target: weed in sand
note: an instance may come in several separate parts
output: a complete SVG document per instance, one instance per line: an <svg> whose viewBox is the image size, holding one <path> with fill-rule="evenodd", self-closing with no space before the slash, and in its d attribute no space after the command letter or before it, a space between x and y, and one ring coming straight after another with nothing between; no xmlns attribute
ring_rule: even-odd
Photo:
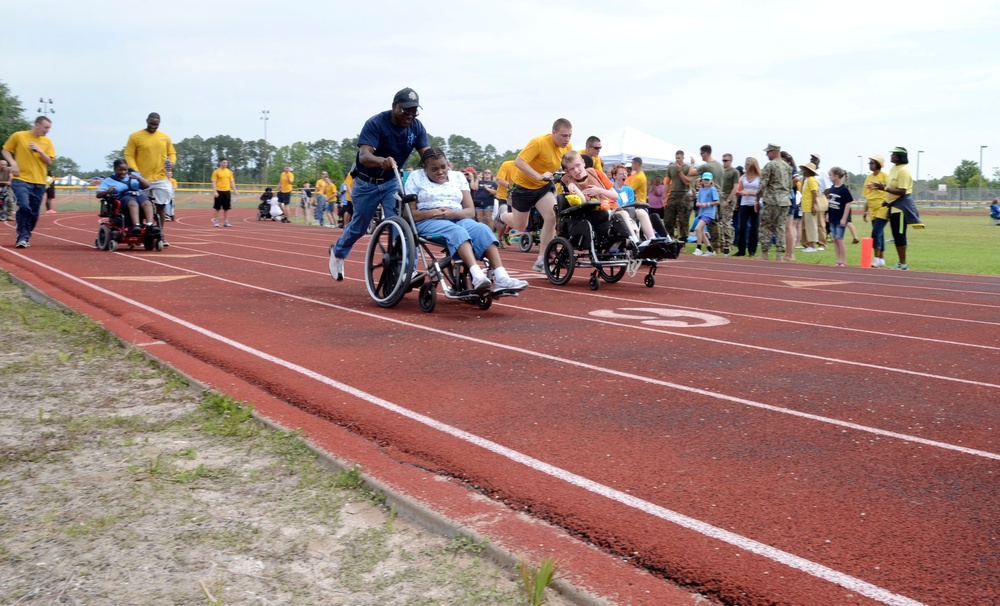
<svg viewBox="0 0 1000 606"><path fill-rule="evenodd" d="M532 566L525 558L521 558L518 565L523 585L531 606L541 606L544 601L544 593L546 588L552 581L557 570L557 564L553 558L543 558L539 566Z"/></svg>

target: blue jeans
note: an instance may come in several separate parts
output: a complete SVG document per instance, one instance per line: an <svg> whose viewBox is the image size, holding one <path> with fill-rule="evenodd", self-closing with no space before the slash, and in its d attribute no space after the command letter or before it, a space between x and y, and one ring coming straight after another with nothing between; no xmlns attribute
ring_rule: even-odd
<svg viewBox="0 0 1000 606"><path fill-rule="evenodd" d="M872 227L873 249L880 250L885 250L885 242L884 233L885 227L888 223L887 219L872 218Z"/></svg>
<svg viewBox="0 0 1000 606"><path fill-rule="evenodd" d="M314 217L320 225L324 224L324 213L326 202L326 197L321 195L317 194L316 199L316 204L314 208Z"/></svg>
<svg viewBox="0 0 1000 606"><path fill-rule="evenodd" d="M498 241L491 229L484 224L471 219L466 218L455 221L443 219L430 219L416 222L417 233L425 237L432 235L440 235L445 238L449 252L452 257L457 258L457 249L465 242L471 242L475 259L482 259L490 245L498 245Z"/></svg>
<svg viewBox="0 0 1000 606"><path fill-rule="evenodd" d="M37 223L46 185L29 183L19 179L13 179L11 185L17 202L16 223L16 241L29 241L31 234Z"/></svg>
<svg viewBox="0 0 1000 606"><path fill-rule="evenodd" d="M337 258L347 258L353 246L366 232L372 220L379 205L382 204L384 216L397 216L397 202L394 197L398 189L397 182L393 179L376 185L357 178L354 183L352 190L353 212L351 220L345 228L343 233L336 243L334 249L334 253Z"/></svg>

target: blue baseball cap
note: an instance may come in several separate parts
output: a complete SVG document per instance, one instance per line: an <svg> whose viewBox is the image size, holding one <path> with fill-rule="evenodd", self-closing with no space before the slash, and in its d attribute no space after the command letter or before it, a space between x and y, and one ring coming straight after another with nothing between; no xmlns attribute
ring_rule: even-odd
<svg viewBox="0 0 1000 606"><path fill-rule="evenodd" d="M710 172L705 172L701 175L701 179L706 180L713 180L713 174Z"/></svg>

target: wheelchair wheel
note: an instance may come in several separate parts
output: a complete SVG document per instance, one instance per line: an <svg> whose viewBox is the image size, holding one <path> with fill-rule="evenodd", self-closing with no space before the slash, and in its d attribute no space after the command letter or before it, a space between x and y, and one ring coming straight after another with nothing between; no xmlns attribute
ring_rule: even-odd
<svg viewBox="0 0 1000 606"><path fill-rule="evenodd" d="M365 278L367 290L372 298L379 306L389 308L399 303L408 288L415 263L414 235L408 223L396 216L389 216L375 227L366 252L365 261Z"/></svg>
<svg viewBox="0 0 1000 606"><path fill-rule="evenodd" d="M427 313L431 313L434 309L436 304L436 285L432 282L426 282L420 287L418 299L421 310Z"/></svg>
<svg viewBox="0 0 1000 606"><path fill-rule="evenodd" d="M554 237L546 248L543 256L545 273L552 284L561 285L567 283L572 276L575 266L575 257L573 249L569 241L562 237Z"/></svg>
<svg viewBox="0 0 1000 606"><path fill-rule="evenodd" d="M156 242L155 246L155 250L159 252L163 250L164 246L163 240L159 238Z"/></svg>
<svg viewBox="0 0 1000 606"><path fill-rule="evenodd" d="M591 290L597 291L600 285L600 281L596 272L591 275L588 284Z"/></svg>
<svg viewBox="0 0 1000 606"><path fill-rule="evenodd" d="M492 296L489 294L485 294L480 296L476 303L480 310L487 310L491 307L493 300Z"/></svg>
<svg viewBox="0 0 1000 606"><path fill-rule="evenodd" d="M108 246L107 250L111 252L113 252L117 251L118 247L118 241L114 239L110 239L108 242Z"/></svg>
<svg viewBox="0 0 1000 606"><path fill-rule="evenodd" d="M97 250L108 250L109 243L112 241L110 228L105 224L101 224L98 233L95 243Z"/></svg>
<svg viewBox="0 0 1000 606"><path fill-rule="evenodd" d="M527 253L531 250L533 243L533 238L530 232L526 231L519 235L519 249L523 252Z"/></svg>
<svg viewBox="0 0 1000 606"><path fill-rule="evenodd" d="M608 266L610 267L601 266L598 270L600 277L609 283L613 283L617 282L623 278L626 272L626 266Z"/></svg>
<svg viewBox="0 0 1000 606"><path fill-rule="evenodd" d="M655 278L652 274L649 274L645 277L644 282L645 286L649 288L653 288L655 284Z"/></svg>

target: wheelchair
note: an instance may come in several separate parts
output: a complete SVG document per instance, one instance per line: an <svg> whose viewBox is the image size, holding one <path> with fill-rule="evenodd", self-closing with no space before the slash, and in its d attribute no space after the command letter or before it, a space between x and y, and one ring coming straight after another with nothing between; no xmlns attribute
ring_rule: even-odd
<svg viewBox="0 0 1000 606"><path fill-rule="evenodd" d="M162 251L164 247L160 222L158 213L153 212L154 224L150 226L142 224L140 234L132 234L132 224L130 215L117 194L110 190L109 194L102 198L99 215L102 219L95 242L95 248L99 250L114 252L122 245L127 245L128 249L132 249L141 244L145 250Z"/></svg>
<svg viewBox="0 0 1000 606"><path fill-rule="evenodd" d="M435 310L438 284L443 283L443 293L446 298L475 305L482 310L488 310L495 299L519 295L517 290L493 290L486 292L474 290L469 270L462 261L450 255L443 237L432 235L426 238L418 234L409 203L415 201L415 196L403 196L403 186L398 170L396 170L398 215L385 217L374 227L365 254L365 283L369 294L379 307L390 308L398 304L407 292L418 289L418 302L422 311L429 313ZM485 259L487 276L493 281L493 271ZM424 271L417 271L418 264L423 267ZM433 249L439 249L436 256Z"/></svg>
<svg viewBox="0 0 1000 606"><path fill-rule="evenodd" d="M534 243L539 242L542 225L542 219L537 209L532 208L529 217L528 224L523 232L519 232L518 241L520 251L526 253L530 251Z"/></svg>
<svg viewBox="0 0 1000 606"><path fill-rule="evenodd" d="M572 276L576 267L592 267L589 283L590 290L598 290L601 280L611 284L620 281L626 274L635 275L641 266L648 268L643 283L651 289L655 284L655 275L660 259L676 259L683 245L678 241L667 238L656 239L638 246L630 238L631 232L617 212L600 211L601 203L594 201L584 202L578 205L570 205L566 195L557 193L556 226L556 236L548 244L543 254L544 271L550 282L556 285L566 284ZM553 182L558 182L562 175L558 172L553 178ZM638 209L645 205L632 205Z"/></svg>

